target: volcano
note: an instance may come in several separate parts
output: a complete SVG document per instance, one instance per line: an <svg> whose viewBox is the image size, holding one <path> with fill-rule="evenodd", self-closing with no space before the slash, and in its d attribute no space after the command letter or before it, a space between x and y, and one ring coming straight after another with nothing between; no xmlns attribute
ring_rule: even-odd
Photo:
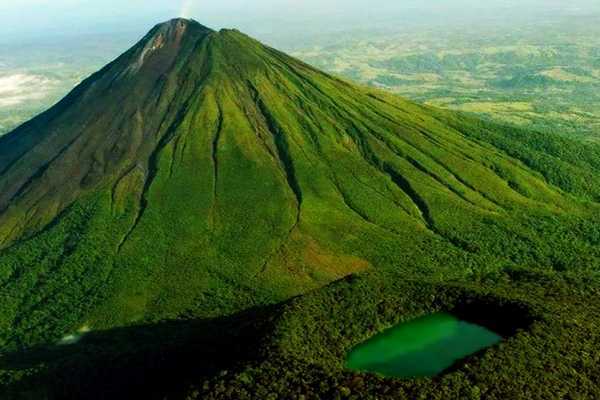
<svg viewBox="0 0 600 400"><path fill-rule="evenodd" d="M137 45L84 81L55 106L0 139L0 346L15 350L56 341L79 330L97 330L161 320L217 317L284 301L353 274L386 271L401 280L423 277L441 280L464 279L513 265L540 265L553 269L567 269L577 261L571 255L591 247L563 222L588 218L597 205L597 175L593 158L573 157L537 134L530 136L466 116L414 103L371 88L362 87L320 71L235 30L214 31L192 20L176 19L156 26Z"/></svg>

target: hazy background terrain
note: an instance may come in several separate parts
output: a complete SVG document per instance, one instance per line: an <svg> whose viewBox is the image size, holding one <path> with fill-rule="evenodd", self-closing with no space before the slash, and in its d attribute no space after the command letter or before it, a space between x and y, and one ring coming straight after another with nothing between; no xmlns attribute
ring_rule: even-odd
<svg viewBox="0 0 600 400"><path fill-rule="evenodd" d="M75 0L4 0L0 6L0 134L5 133L60 99L76 84L128 48L156 23L177 16L191 17L213 28L234 27L323 69L348 78L387 89L419 101L476 113L505 122L594 138L600 127L600 2L583 0L569 2L550 0L500 1L450 0L408 1L386 0L365 1L351 0L225 0L220 2L196 1L132 0L128 2Z"/></svg>

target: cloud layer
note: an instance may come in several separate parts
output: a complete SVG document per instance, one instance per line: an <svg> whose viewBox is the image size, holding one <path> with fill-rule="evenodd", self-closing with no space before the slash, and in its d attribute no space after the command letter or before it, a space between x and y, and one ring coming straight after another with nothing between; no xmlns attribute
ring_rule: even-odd
<svg viewBox="0 0 600 400"><path fill-rule="evenodd" d="M12 107L25 103L29 101L40 100L46 97L56 82L48 78L42 76L30 74L19 73L5 76L0 76L0 108Z"/></svg>

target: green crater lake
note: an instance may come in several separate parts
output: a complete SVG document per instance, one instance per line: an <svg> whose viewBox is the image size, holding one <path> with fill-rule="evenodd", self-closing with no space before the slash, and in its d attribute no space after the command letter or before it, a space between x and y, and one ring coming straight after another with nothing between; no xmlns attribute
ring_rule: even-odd
<svg viewBox="0 0 600 400"><path fill-rule="evenodd" d="M385 376L407 378L433 376L438 374L449 368L458 361L466 357L501 341L501 336L481 326L461 320L448 313L437 313L399 324L375 336L353 348L349 353L346 360L346 367L353 370L378 373Z"/></svg>

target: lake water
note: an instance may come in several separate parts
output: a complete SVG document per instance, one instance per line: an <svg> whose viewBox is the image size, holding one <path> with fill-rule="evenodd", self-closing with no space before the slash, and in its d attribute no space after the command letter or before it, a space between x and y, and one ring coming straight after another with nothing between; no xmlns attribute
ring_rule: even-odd
<svg viewBox="0 0 600 400"><path fill-rule="evenodd" d="M353 348L347 356L346 367L353 370L378 373L388 377L399 377L404 378L434 376L444 371L460 360L466 357L501 341L501 336L481 326L461 320L448 313L437 313L399 324L375 336Z"/></svg>

